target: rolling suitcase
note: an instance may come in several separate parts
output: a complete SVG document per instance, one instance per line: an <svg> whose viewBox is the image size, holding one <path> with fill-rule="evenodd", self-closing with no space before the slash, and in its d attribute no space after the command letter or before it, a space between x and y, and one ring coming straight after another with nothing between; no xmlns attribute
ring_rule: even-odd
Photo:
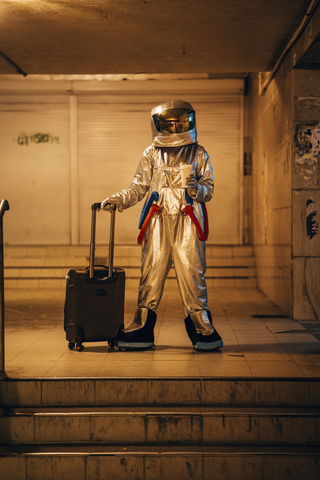
<svg viewBox="0 0 320 480"><path fill-rule="evenodd" d="M89 268L69 270L67 277L65 306L64 311L64 328L69 349L76 348L79 352L84 349L83 342L90 342L107 341L110 346L115 346L117 333L124 325L125 271L121 268L113 268L115 213L115 209L111 211L109 254L108 267L94 264L95 252L96 213L100 208L100 203L93 203L92 208L90 254Z"/></svg>

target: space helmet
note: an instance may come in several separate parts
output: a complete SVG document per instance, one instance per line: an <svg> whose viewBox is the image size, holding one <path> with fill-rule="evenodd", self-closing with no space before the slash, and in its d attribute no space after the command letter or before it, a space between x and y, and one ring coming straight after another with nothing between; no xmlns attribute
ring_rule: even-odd
<svg viewBox="0 0 320 480"><path fill-rule="evenodd" d="M180 146L197 143L197 137L195 117L195 111L190 103L180 100L170 100L159 105L153 108L151 112L151 124L153 140L153 145L160 147L171 147Z"/></svg>

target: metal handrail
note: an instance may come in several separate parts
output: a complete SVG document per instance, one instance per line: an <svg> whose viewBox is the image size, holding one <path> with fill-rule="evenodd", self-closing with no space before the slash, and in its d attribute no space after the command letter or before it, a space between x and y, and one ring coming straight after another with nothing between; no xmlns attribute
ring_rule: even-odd
<svg viewBox="0 0 320 480"><path fill-rule="evenodd" d="M0 379L6 378L5 367L5 347L4 324L4 266L3 243L3 218L5 211L9 210L9 205L8 200L2 199L0 203L0 314L1 312L0 319Z"/></svg>
<svg viewBox="0 0 320 480"><path fill-rule="evenodd" d="M9 204L7 200L3 199L2 199L0 203L0 217L2 218L4 215L5 211L9 210Z"/></svg>

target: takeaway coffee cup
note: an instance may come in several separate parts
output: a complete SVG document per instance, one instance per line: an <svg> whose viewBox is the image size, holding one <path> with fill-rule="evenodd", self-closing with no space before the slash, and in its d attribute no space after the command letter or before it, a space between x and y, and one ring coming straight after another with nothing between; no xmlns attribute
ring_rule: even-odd
<svg viewBox="0 0 320 480"><path fill-rule="evenodd" d="M180 171L182 187L185 188L187 187L186 183L186 179L190 174L191 176L192 170L192 165L183 165L179 167Z"/></svg>

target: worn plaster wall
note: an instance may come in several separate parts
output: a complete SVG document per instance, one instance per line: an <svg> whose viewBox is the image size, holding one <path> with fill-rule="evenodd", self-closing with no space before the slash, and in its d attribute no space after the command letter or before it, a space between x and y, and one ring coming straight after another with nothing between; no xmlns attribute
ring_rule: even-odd
<svg viewBox="0 0 320 480"><path fill-rule="evenodd" d="M320 70L294 70L293 75L293 128L292 177L293 181L292 198L292 251L293 273L293 316L297 319L319 319L320 315L320 233L319 229L320 205L320 107Z"/></svg>
<svg viewBox="0 0 320 480"><path fill-rule="evenodd" d="M250 88L252 99L252 130L253 180L253 239L259 288L287 314L291 315L292 308L291 257L291 185L292 113L292 71L285 62L264 95L259 95L259 80L258 76L253 77Z"/></svg>
<svg viewBox="0 0 320 480"><path fill-rule="evenodd" d="M320 239L319 225L320 205L320 72L316 70L293 70L290 56L284 63L264 94L259 96L259 77L254 77L251 83L252 109L251 130L252 134L253 176L253 237L259 288L288 315L299 320L319 319L320 311Z"/></svg>
<svg viewBox="0 0 320 480"><path fill-rule="evenodd" d="M320 313L320 240L319 223L320 201L320 74L319 67L320 9L318 5L306 28L291 46L283 57L283 61L263 95L259 95L259 77L254 75L249 91L252 98L252 117L251 121L253 177L253 235L259 288L287 314L298 320L318 320Z"/></svg>

